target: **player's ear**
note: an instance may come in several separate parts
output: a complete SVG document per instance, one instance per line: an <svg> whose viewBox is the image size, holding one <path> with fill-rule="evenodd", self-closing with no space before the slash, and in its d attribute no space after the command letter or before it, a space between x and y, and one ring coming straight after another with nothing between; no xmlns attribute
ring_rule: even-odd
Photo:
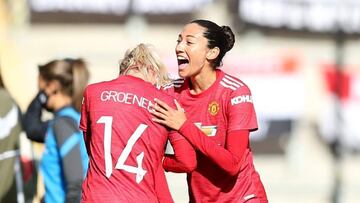
<svg viewBox="0 0 360 203"><path fill-rule="evenodd" d="M220 52L220 49L218 47L214 47L214 48L208 50L207 55L206 53L206 57L208 60L212 60L216 59Z"/></svg>

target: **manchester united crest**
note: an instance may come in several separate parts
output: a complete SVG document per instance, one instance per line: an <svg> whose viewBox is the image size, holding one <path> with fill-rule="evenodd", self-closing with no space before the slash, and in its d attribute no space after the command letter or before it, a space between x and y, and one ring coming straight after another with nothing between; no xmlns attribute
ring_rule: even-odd
<svg viewBox="0 0 360 203"><path fill-rule="evenodd" d="M214 101L210 103L208 107L208 110L211 115L214 116L218 113L219 109L219 104L215 101Z"/></svg>

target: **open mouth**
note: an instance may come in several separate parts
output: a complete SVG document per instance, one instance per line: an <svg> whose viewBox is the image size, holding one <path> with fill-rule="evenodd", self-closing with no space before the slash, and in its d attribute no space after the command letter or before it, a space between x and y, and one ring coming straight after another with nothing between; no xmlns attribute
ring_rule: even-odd
<svg viewBox="0 0 360 203"><path fill-rule="evenodd" d="M189 60L183 57L179 56L177 58L179 68L183 68L185 66L189 63Z"/></svg>

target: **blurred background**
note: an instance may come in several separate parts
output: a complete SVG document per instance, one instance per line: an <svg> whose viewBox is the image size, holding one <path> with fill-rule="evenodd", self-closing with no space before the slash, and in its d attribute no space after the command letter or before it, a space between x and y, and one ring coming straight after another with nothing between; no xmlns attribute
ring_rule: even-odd
<svg viewBox="0 0 360 203"><path fill-rule="evenodd" d="M236 76L248 84L252 92L255 106L258 116L259 130L251 135L251 143L255 156L255 165L261 176L271 203L360 203L360 124L360 0L141 0L0 0L0 54L1 74L8 89L24 112L37 91L37 66L55 58L80 57L88 62L91 74L90 83L113 79L118 76L118 63L127 49L141 42L154 44L174 78L177 74L175 48L177 37L184 25L191 20L200 18L212 20L218 24L230 26L236 34L236 42L234 47L225 57L222 69L226 72ZM170 186L175 202L187 202L186 180L184 174L167 174ZM41 145L30 143L34 148L35 158L41 155Z"/></svg>

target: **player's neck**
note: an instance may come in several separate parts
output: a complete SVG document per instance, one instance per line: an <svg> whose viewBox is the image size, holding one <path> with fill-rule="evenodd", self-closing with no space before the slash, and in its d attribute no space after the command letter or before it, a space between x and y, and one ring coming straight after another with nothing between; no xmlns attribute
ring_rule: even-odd
<svg viewBox="0 0 360 203"><path fill-rule="evenodd" d="M200 74L192 78L191 79L191 83L190 90L191 94L199 94L206 90L213 85L216 80L216 71L211 71L204 74Z"/></svg>
<svg viewBox="0 0 360 203"><path fill-rule="evenodd" d="M133 70L131 70L125 75L129 75L133 77L139 78L145 81L146 82L152 83L152 81L149 81L148 77L145 76L142 72Z"/></svg>

